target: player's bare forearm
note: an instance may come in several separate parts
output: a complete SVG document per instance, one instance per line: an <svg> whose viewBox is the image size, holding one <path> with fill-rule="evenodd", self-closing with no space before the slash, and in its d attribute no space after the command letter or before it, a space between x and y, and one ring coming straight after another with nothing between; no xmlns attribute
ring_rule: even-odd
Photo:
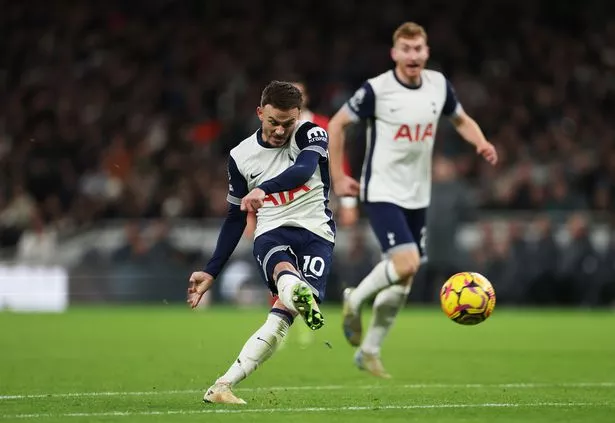
<svg viewBox="0 0 615 423"><path fill-rule="evenodd" d="M488 142L485 137L480 127L475 120L468 115L464 113L451 119L458 133L468 142L477 147L482 144Z"/></svg>
<svg viewBox="0 0 615 423"><path fill-rule="evenodd" d="M339 179L343 174L343 162L345 139L345 127L341 121L341 119L335 119L339 116L336 114L330 122L328 126L329 140L329 156L332 178L335 180Z"/></svg>
<svg viewBox="0 0 615 423"><path fill-rule="evenodd" d="M476 152L485 158L490 164L495 165L498 159L495 148L486 138L480 127L476 121L464 112L450 119L461 137L476 148Z"/></svg>
<svg viewBox="0 0 615 423"><path fill-rule="evenodd" d="M333 187L336 194L341 197L346 196L357 196L359 192L359 183L351 177L345 174L344 169L344 155L345 133L345 128L353 122L352 117L346 109L342 108L336 114L329 123L328 129L329 133L329 156L331 175L333 182Z"/></svg>

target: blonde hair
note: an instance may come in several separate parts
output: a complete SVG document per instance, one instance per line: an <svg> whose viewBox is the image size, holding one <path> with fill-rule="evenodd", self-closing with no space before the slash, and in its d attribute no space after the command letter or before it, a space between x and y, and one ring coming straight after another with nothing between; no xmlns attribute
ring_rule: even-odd
<svg viewBox="0 0 615 423"><path fill-rule="evenodd" d="M394 45L399 38L413 38L421 36L425 39L425 42L427 42L427 34L424 28L420 25L414 22L405 22L398 27L393 34L393 43Z"/></svg>

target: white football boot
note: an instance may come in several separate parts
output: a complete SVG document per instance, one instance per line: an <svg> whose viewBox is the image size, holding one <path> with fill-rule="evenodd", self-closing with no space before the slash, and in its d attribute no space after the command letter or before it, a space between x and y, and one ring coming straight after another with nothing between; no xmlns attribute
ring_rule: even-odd
<svg viewBox="0 0 615 423"><path fill-rule="evenodd" d="M390 379L391 375L385 370L379 355L375 354L369 354L364 352L359 348L355 354L354 359L355 363L359 369L364 370L377 377L386 379Z"/></svg>
<svg viewBox="0 0 615 423"><path fill-rule="evenodd" d="M207 403L233 404L242 405L247 404L246 401L238 397L232 392L231 388L230 383L226 383L218 382L211 386L206 392L202 400Z"/></svg>

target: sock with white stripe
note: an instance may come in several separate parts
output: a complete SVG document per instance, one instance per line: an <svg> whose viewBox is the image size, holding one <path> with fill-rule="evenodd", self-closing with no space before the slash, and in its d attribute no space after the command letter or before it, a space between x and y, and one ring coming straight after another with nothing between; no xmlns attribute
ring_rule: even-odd
<svg viewBox="0 0 615 423"><path fill-rule="evenodd" d="M216 380L216 383L230 383L232 386L244 379L253 372L264 362L271 357L287 334L289 328L293 321L292 315L284 310L273 308L270 312L266 321L247 341L235 361L230 367L225 374Z"/></svg>
<svg viewBox="0 0 615 423"><path fill-rule="evenodd" d="M384 289L399 282L399 276L397 273L391 260L383 260L375 266L373 270L368 274L352 292L348 298L349 306L356 312L358 312L363 302L373 297L379 292Z"/></svg>
<svg viewBox="0 0 615 423"><path fill-rule="evenodd" d="M405 305L410 289L410 285L406 286L404 285L396 284L380 291L374 298L372 319L364 338L360 346L361 350L369 354L379 355L382 344L393 323L399 311Z"/></svg>

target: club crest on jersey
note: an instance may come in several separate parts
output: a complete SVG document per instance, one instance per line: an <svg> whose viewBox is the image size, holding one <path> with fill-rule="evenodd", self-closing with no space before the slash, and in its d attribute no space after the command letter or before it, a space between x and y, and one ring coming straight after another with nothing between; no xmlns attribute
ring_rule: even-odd
<svg viewBox="0 0 615 423"><path fill-rule="evenodd" d="M273 206L277 206L286 204L293 201L305 192L309 192L311 189L307 185L303 185L292 190L284 192L285 191L267 194L264 199L264 203L270 202Z"/></svg>
<svg viewBox="0 0 615 423"><path fill-rule="evenodd" d="M316 142L326 142L327 140L327 134L325 130L319 127L315 127L309 130L308 129L307 135L308 141L309 143Z"/></svg>
<svg viewBox="0 0 615 423"><path fill-rule="evenodd" d="M424 141L429 138L433 138L433 125L434 124L430 123L426 125L417 124L415 125L408 125L404 124L399 127L394 137L395 141L406 139L410 142L415 142Z"/></svg>

